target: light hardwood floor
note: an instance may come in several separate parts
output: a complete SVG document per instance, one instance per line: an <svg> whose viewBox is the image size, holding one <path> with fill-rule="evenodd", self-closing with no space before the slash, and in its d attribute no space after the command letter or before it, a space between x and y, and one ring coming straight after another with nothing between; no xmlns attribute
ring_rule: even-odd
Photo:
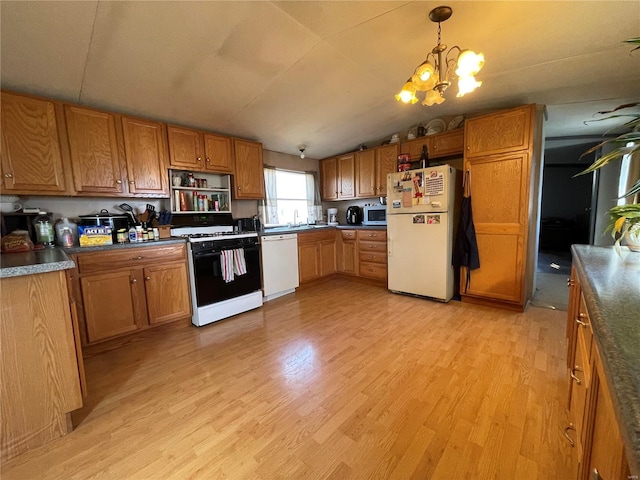
<svg viewBox="0 0 640 480"><path fill-rule="evenodd" d="M89 391L84 408L75 413L76 431L2 466L2 480L25 479L274 479L394 478L399 479L574 479L574 453L561 434L567 421L566 402L564 313L532 307L522 314L455 302L445 304L392 294L378 287L337 279L270 302L261 309L201 328L187 326L152 337L149 341L92 357L85 362Z"/></svg>

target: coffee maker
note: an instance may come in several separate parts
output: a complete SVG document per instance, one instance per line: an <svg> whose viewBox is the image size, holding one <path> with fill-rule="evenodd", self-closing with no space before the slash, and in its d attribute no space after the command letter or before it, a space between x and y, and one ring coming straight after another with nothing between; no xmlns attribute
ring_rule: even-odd
<svg viewBox="0 0 640 480"><path fill-rule="evenodd" d="M328 209L327 210L327 215L328 225L336 226L338 223L337 217L338 209L336 208L330 208Z"/></svg>
<svg viewBox="0 0 640 480"><path fill-rule="evenodd" d="M353 225L357 225L361 224L363 219L362 210L359 206L351 206L347 208L346 217L347 224Z"/></svg>

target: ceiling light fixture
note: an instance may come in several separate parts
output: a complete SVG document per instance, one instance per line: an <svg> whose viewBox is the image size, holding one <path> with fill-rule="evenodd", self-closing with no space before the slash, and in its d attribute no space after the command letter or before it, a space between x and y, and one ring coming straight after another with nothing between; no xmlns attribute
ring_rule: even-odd
<svg viewBox="0 0 640 480"><path fill-rule="evenodd" d="M306 145L302 144L304 145L300 145L298 148L300 152L300 158L303 159L305 158L305 153L304 153L306 149Z"/></svg>
<svg viewBox="0 0 640 480"><path fill-rule="evenodd" d="M447 6L440 6L433 9L429 14L429 19L433 22L438 23L438 43L427 56L424 62L420 64L395 97L400 102L413 104L419 101L415 92L422 91L427 92L422 104L428 106L441 103L445 100L444 93L454 80L458 79L458 98L478 88L483 83L476 80L475 76L485 63L483 54L475 52L455 46L451 47L442 58L447 46L441 43L441 23L451 17L452 9Z"/></svg>

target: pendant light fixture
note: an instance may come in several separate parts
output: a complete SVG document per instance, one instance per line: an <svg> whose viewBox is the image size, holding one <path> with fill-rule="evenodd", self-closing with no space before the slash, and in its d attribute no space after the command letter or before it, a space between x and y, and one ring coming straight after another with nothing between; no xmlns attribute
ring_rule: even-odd
<svg viewBox="0 0 640 480"><path fill-rule="evenodd" d="M427 56L423 63L417 66L413 74L407 81L400 92L395 97L400 102L413 104L418 102L416 95L417 91L427 92L422 104L428 106L441 103L445 100L444 93L449 86L457 79L458 87L457 97L461 97L467 93L471 92L483 83L476 80L475 76L480 70L484 64L484 54L453 46L447 51L447 46L441 43L441 23L451 17L452 9L447 6L440 6L433 9L429 14L429 19L433 22L438 24L438 43Z"/></svg>

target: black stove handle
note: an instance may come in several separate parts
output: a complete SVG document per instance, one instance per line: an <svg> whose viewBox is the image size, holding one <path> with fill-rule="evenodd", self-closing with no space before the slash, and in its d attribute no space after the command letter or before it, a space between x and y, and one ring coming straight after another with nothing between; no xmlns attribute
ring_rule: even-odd
<svg viewBox="0 0 640 480"><path fill-rule="evenodd" d="M220 256L222 250L231 250L236 249L234 248L224 248L220 250L210 250L202 252L194 252L193 255L199 258L209 257L216 256ZM235 248L241 248L246 252L260 251L260 247L259 243L254 245L246 246L240 246Z"/></svg>

